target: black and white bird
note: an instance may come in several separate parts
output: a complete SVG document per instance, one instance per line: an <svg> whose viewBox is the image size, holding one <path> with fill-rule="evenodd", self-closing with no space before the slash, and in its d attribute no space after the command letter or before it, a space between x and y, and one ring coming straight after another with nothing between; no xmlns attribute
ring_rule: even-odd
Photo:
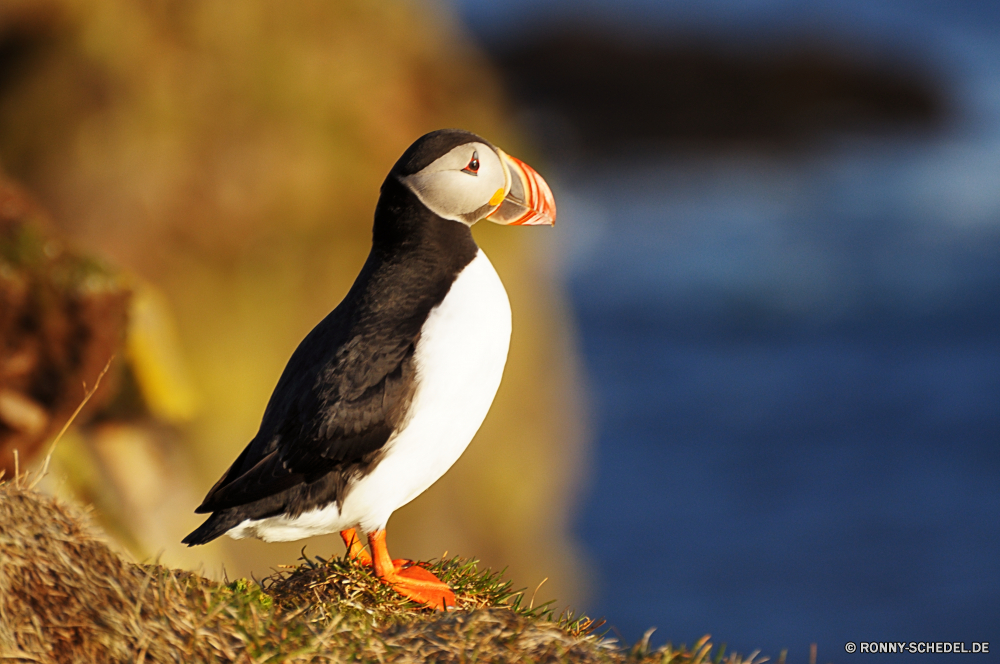
<svg viewBox="0 0 1000 664"><path fill-rule="evenodd" d="M351 557L374 566L375 574L408 598L439 608L456 602L450 589L427 570L403 560L392 561L386 549L385 530L390 514L425 491L455 463L480 427L499 387L507 356L511 329L511 312L506 292L490 261L474 241L470 226L483 219L506 225L553 225L556 212L551 189L534 170L471 132L448 129L425 134L406 150L384 180L374 218L372 249L358 277L343 301L304 338L289 360L266 407L259 431L195 511L212 515L183 541L189 545L203 544L225 534L237 539L254 537L267 541L285 541L340 531ZM371 554L359 542L357 530L367 536Z"/></svg>

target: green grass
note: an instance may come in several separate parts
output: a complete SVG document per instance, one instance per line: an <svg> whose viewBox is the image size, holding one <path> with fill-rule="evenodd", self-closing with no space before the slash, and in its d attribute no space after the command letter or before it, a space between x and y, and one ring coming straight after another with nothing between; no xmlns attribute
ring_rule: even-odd
<svg viewBox="0 0 1000 664"><path fill-rule="evenodd" d="M326 617L349 615L370 618L378 622L412 622L435 612L402 596L374 576L372 568L343 557L309 558L303 549L299 564L280 571L262 580L258 589L286 611L308 607ZM511 581L504 578L504 571L496 572L478 567L478 561L457 557L416 563L428 569L452 588L456 595L458 611L503 607L522 618L551 623L571 636L581 638L589 637L602 623L566 610L556 615L551 601L535 606L530 599L526 601L524 589L514 590ZM240 588L250 588L244 578L229 585L238 584Z"/></svg>

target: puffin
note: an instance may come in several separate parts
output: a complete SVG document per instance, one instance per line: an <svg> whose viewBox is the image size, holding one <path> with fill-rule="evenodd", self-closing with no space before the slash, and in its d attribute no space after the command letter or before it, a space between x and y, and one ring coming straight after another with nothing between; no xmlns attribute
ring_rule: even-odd
<svg viewBox="0 0 1000 664"><path fill-rule="evenodd" d="M507 294L491 262L475 242L470 228L481 219L504 225L553 225L557 213L551 188L534 169L472 132L447 128L421 136L401 155L383 182L375 210L370 254L346 296L300 343L288 361L265 408L258 432L194 511L211 516L182 541L192 547L223 536L284 542L339 531L351 559L372 568L376 577L410 600L439 610L455 606L452 589L425 568L406 559L391 559L386 545L386 525L393 512L425 491L455 463L479 429L498 391L507 357L511 330L511 311Z"/></svg>

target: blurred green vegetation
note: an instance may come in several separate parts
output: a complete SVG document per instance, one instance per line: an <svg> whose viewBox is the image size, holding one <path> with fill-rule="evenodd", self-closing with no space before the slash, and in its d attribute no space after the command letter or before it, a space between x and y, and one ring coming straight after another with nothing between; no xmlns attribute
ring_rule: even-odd
<svg viewBox="0 0 1000 664"><path fill-rule="evenodd" d="M0 164L34 191L72 242L125 268L140 286L133 304L126 377L147 399L142 417L107 418L81 436L63 440L59 454L67 484L77 495L95 502L107 525L140 557L160 555L163 562L238 576L265 575L272 566L293 561L304 543L312 554L329 555L341 546L333 537L283 545L223 540L188 551L178 540L201 520L191 510L255 432L268 396L295 345L345 294L369 249L372 214L384 174L413 139L432 129L453 126L474 130L545 171L508 125L509 110L489 65L439 6L402 0L329 2L129 0L13 0L0 11L0 36L6 48L0 72ZM452 471L389 522L393 554L417 559L461 552L495 568L507 567L515 585L533 587L548 578L539 596L578 601L584 575L567 533L568 514L586 454L574 352L563 303L547 266L548 229L482 228L474 231L508 288L515 326L505 380L482 431Z"/></svg>

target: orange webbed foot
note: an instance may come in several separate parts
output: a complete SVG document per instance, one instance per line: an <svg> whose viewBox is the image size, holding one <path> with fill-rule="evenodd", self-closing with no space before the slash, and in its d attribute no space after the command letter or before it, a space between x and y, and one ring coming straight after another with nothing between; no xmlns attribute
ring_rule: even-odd
<svg viewBox="0 0 1000 664"><path fill-rule="evenodd" d="M388 583L400 594L411 600L439 610L446 610L456 605L456 597L450 587L425 568L415 565L398 568L392 577L382 578L384 582Z"/></svg>
<svg viewBox="0 0 1000 664"><path fill-rule="evenodd" d="M456 605L456 597L450 587L425 568L409 560L403 559L392 560L389 556L385 541L385 531L376 531L368 535L376 575L385 583L391 585L395 591L411 600L438 610L446 610Z"/></svg>

